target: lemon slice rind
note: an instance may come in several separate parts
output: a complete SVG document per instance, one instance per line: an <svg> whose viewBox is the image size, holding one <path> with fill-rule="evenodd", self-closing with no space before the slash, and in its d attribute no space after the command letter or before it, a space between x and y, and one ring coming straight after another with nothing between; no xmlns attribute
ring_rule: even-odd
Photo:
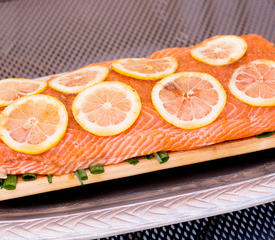
<svg viewBox="0 0 275 240"><path fill-rule="evenodd" d="M116 135L126 130L132 126L137 119L140 113L141 109L141 101L139 96L137 92L133 88L126 84L116 81L109 81L107 82L102 82L95 85L82 91L75 99L72 106L72 111L75 119L79 124L82 128L91 133L98 136L111 136ZM113 90L117 90L127 94L127 98L131 101L131 109L127 112L127 116L124 121L120 122L119 124L107 126L103 126L103 127L89 121L86 116L81 110L81 106L87 97L91 94L101 88L108 88Z"/></svg>
<svg viewBox="0 0 275 240"><path fill-rule="evenodd" d="M126 58L117 60L112 63L112 69L117 72L123 75L138 79L145 80L157 80L165 77L170 75L174 73L178 67L178 63L175 57L166 57L161 59L169 60L170 66L163 71L154 73L142 73L138 71L135 71L127 69L124 65L124 63L130 60L139 61L143 61L141 60L148 61L155 61L160 59L135 58Z"/></svg>
<svg viewBox="0 0 275 240"><path fill-rule="evenodd" d="M242 91L237 88L236 83L237 76L239 75L242 70L243 66L238 67L233 73L228 85L229 87L230 92L238 99L242 102L243 102L252 106L260 107L271 106L275 106L275 95L274 93L274 97L265 99L259 97L255 98L251 97L247 95ZM250 62L250 64L254 64L256 65L259 64L266 64L270 66L275 68L275 62L271 60L263 59L260 59Z"/></svg>
<svg viewBox="0 0 275 240"><path fill-rule="evenodd" d="M152 101L155 108L162 118L173 125L179 128L186 129L193 129L200 128L204 126L208 125L215 121L216 119L224 109L226 102L226 97L227 99L226 93L223 87L218 80L217 80L212 76L210 74L198 72L179 72L161 80L161 81L157 82L155 86L153 87L151 95ZM167 84L180 77L192 77L194 76L199 77L204 79L210 82L217 91L219 98L218 103L214 107L210 114L202 119L198 119L189 121L184 121L179 119L170 113L165 110L162 100L159 97L159 93L162 88Z"/></svg>
<svg viewBox="0 0 275 240"><path fill-rule="evenodd" d="M75 71L67 73L61 74L60 76L56 77L49 81L49 86L55 90L63 93L70 94L76 94L93 85L106 79L109 73L109 68L105 66L92 66L88 67L84 67ZM76 73L83 73L88 71L96 71L97 73L96 78L88 82L86 85L78 86L66 86L62 84L59 83L59 81L72 75Z"/></svg>
<svg viewBox="0 0 275 240"><path fill-rule="evenodd" d="M245 40L240 37L232 35L222 35L224 36L220 36L214 37L203 42L197 46L191 49L190 53L193 58L199 61L210 65L217 66L221 66L231 64L237 61L241 58L243 57L246 52L247 48L247 44ZM224 42L232 43L232 46L234 46L234 52L233 50L229 57L221 59L215 59L207 57L203 54L202 55L202 51L211 48L214 44L221 43Z"/></svg>
<svg viewBox="0 0 275 240"><path fill-rule="evenodd" d="M31 83L39 84L39 87L34 91L28 93L27 92L25 96L35 95L36 94L40 93L45 90L47 86L47 82L46 81L34 80L30 79L16 78L10 78L8 79L4 79L0 81L0 91L1 89L1 84L3 84L9 82L18 83L18 82L22 83L23 81ZM0 100L0 107L7 106L13 102L17 100L18 99L9 101L1 100L1 97Z"/></svg>
<svg viewBox="0 0 275 240"><path fill-rule="evenodd" d="M0 119L0 137L3 142L12 149L19 152L27 154L40 154L48 150L57 144L63 137L66 131L68 123L68 114L64 105L60 101L55 98L51 96L39 94L38 95L28 96L23 97L17 100L4 109L1 114ZM55 105L58 109L58 113L60 120L57 126L57 131L52 135L47 138L47 140L39 144L20 143L11 138L9 132L5 127L5 124L9 117L9 114L15 109L20 107L20 105L24 104L29 101L43 101L47 104Z"/></svg>

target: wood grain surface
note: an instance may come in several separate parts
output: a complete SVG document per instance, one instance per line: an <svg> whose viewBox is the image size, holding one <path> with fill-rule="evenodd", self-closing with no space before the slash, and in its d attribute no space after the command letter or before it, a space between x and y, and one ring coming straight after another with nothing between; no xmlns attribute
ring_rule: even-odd
<svg viewBox="0 0 275 240"><path fill-rule="evenodd" d="M268 149L275 148L275 135L264 138L257 138L255 137L226 142L205 147L198 149L186 151L172 152L169 153L170 158L168 162L161 164L154 158L150 160L146 159L141 159L137 165L132 165L127 162L125 162L114 165L105 166L105 171L103 174L93 175L87 170L88 180L84 181L84 184L88 184L135 175L152 172L165 169L187 165L217 159L223 159L227 157ZM48 183L47 177L40 176L34 181L25 182L20 179L18 181L16 190L9 191L4 189L0 190L0 201L15 198L37 194L52 191L68 188L79 186L80 184L77 178L74 174L67 174L69 175L55 176L53 178L53 184Z"/></svg>

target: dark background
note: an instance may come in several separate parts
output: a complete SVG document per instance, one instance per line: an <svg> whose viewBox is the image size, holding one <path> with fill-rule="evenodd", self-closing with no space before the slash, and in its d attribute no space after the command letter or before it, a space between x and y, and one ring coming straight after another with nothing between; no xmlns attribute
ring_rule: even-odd
<svg viewBox="0 0 275 240"><path fill-rule="evenodd" d="M199 42L208 37L219 34L233 34L240 35L250 33L256 33L262 35L270 41L275 42L275 1L270 0L131 0L19 0L0 0L0 78L17 77L33 78L72 70L91 63L101 61L124 57L141 57L163 48L188 46ZM111 239L229 239L275 239L275 202L236 212L204 219L108 238Z"/></svg>

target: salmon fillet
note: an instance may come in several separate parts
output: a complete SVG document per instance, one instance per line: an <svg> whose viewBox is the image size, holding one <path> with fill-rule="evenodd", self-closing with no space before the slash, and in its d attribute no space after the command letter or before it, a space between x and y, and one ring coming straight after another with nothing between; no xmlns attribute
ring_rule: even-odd
<svg viewBox="0 0 275 240"><path fill-rule="evenodd" d="M152 88L156 82L139 80L124 76L112 71L106 81L120 81L130 85L137 90L141 98L142 104L142 110L138 119L132 127L119 135L107 137L99 137L85 131L74 120L71 110L71 106L75 95L65 95L47 87L43 93L57 98L65 104L69 115L69 123L67 131L63 139L54 147L42 154L36 155L31 155L15 152L0 141L0 169L8 174L16 174L31 173L60 175L70 173L78 169L86 168L92 165L99 164L107 165L115 164L132 157L144 155L160 151L175 151L193 149L229 140L244 138L265 132L275 130L275 107L253 107L241 102L232 95L227 86L233 71L241 65L257 59L266 59L275 60L275 49L273 44L259 36L251 34L242 37L248 43L248 50L244 57L235 63L227 66L212 66L201 63L193 59L190 54L190 48L173 48L157 51L148 58L158 58L172 56L178 60L179 66L176 72L185 71L195 71L209 73L221 82L225 89L228 96L226 106L218 118L210 125L198 129L186 130L177 128L162 119L153 106L150 98ZM111 62L99 63L109 66Z"/></svg>

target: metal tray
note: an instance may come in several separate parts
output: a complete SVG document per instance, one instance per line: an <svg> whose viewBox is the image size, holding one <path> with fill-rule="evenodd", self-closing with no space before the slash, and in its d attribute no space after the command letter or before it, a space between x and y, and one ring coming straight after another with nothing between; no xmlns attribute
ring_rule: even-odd
<svg viewBox="0 0 275 240"><path fill-rule="evenodd" d="M232 211L275 200L275 149L262 151L230 158L181 167L147 174L88 185L80 187L0 202L0 232L3 240L18 239L90 239L143 229L210 216Z"/></svg>
<svg viewBox="0 0 275 240"><path fill-rule="evenodd" d="M142 57L162 48L186 46L197 43L211 36L221 34L236 34L257 33L271 41L275 40L273 21L274 13L274 2L270 0L241 0L231 1L209 0L138 0L93 0L89 1L67 0L48 0L38 1L26 0L14 1L0 0L0 78L15 77L26 77L35 78L72 70L90 63L124 57ZM182 167L89 185L81 187L0 202L0 232L2 240L33 239L89 239L179 222L232 211L275 200L275 149L255 153Z"/></svg>

